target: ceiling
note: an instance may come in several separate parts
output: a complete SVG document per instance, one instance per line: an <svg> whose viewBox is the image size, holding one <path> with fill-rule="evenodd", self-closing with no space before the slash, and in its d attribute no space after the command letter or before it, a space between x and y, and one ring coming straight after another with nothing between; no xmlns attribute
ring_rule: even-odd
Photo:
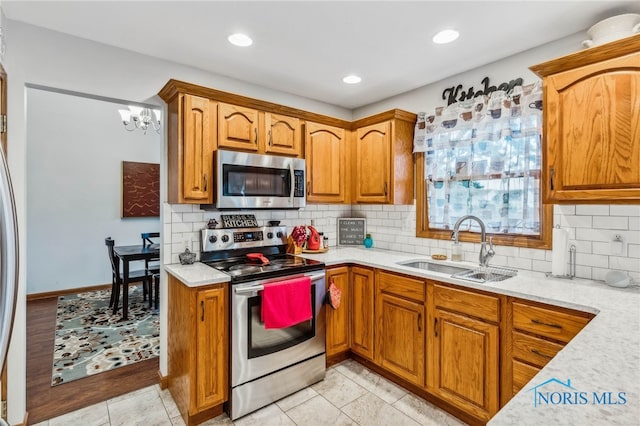
<svg viewBox="0 0 640 426"><path fill-rule="evenodd" d="M584 31L600 20L621 13L640 13L640 2L636 1L351 1L96 1L20 1L2 0L2 8L7 18L183 64L262 86L352 109L390 97L566 36ZM443 28L457 28L461 34L459 39L449 45L434 45L430 37ZM254 44L247 48L239 48L227 43L227 36L235 32L245 32L253 38ZM362 84L345 85L341 78L352 73L361 75Z"/></svg>

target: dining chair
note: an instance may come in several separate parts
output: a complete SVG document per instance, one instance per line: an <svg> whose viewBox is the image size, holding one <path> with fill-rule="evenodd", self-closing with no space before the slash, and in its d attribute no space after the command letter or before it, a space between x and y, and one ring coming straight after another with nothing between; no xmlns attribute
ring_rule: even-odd
<svg viewBox="0 0 640 426"><path fill-rule="evenodd" d="M145 260L145 280L148 284L142 299L146 298L148 292L149 303L149 307L152 307L154 301L153 294L155 289L155 300L156 310L158 305L159 277L159 273L160 267L159 262L160 256ZM141 233L143 248L153 244L158 244L158 242L152 240L160 237L160 232L152 232L150 233Z"/></svg>
<svg viewBox="0 0 640 426"><path fill-rule="evenodd" d="M110 260L112 271L112 286L109 307L113 309L113 314L117 314L120 296L120 288L123 282L124 278L123 274L120 271L120 262L114 251L115 242L110 236L105 239L105 244L107 247L109 260ZM129 283L143 282L143 292L146 292L146 287L151 287L149 278L146 270L129 270ZM128 289L123 289L123 291L128 291Z"/></svg>

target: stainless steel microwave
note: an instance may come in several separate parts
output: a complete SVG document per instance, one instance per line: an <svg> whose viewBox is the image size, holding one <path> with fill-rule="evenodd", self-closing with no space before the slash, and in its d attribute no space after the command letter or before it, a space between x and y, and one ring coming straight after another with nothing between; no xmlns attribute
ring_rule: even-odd
<svg viewBox="0 0 640 426"><path fill-rule="evenodd" d="M223 209L264 209L301 208L306 206L305 182L306 164L304 159L270 155L248 153L223 150L216 150L214 154L214 161L216 181L216 208Z"/></svg>

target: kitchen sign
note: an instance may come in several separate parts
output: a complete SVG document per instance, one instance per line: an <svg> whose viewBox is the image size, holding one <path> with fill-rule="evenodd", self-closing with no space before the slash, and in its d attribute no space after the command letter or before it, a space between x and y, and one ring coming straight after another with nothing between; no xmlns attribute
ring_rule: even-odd
<svg viewBox="0 0 640 426"><path fill-rule="evenodd" d="M259 226L254 214L238 214L236 215L221 215L221 219L223 224L223 228L236 228L257 227Z"/></svg>
<svg viewBox="0 0 640 426"><path fill-rule="evenodd" d="M366 219L362 218L337 218L338 245L363 245L366 232Z"/></svg>
<svg viewBox="0 0 640 426"><path fill-rule="evenodd" d="M523 78L517 78L508 82L504 82L497 86L491 85L489 77L486 77L481 80L482 88L477 90L472 86L464 90L462 84L445 89L442 94L442 99L447 101L447 106L448 106L456 102L460 102L484 95L488 96L493 92L499 90L503 90L508 93L516 86L523 86Z"/></svg>

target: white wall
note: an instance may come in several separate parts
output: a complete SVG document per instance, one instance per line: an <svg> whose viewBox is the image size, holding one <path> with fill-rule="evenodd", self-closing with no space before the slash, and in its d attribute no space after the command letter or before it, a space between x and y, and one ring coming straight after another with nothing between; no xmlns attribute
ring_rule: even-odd
<svg viewBox="0 0 640 426"><path fill-rule="evenodd" d="M26 232L27 214L26 190L27 186L26 85L32 84L118 99L123 99L165 106L156 95L166 82L172 78L236 93L339 118L351 120L351 111L338 107L293 95L268 89L170 62L149 57L10 20L8 20L5 32L7 36L7 49L3 64L8 74L8 139L9 165L12 176L18 213L20 245L20 274L19 295L13 335L8 361L11 365L8 375L8 421L13 424L22 422L26 409L25 359L26 349L25 331L26 323L26 272L28 268L26 257L28 240ZM166 337L161 333L161 352L160 369L166 374ZM161 329L166 329L166 316L161 315ZM166 312L166 305L162 305L161 312ZM161 178L166 171L161 167ZM163 285L160 292L167 293Z"/></svg>
<svg viewBox="0 0 640 426"><path fill-rule="evenodd" d="M164 137L152 130L145 134L140 130L129 132L125 130L117 111L123 104L69 94L29 88L27 94L27 294L38 293L111 283L111 270L103 239L110 235L118 245L140 244L140 232L160 232L160 218L121 218L122 194L122 161L160 163Z"/></svg>

